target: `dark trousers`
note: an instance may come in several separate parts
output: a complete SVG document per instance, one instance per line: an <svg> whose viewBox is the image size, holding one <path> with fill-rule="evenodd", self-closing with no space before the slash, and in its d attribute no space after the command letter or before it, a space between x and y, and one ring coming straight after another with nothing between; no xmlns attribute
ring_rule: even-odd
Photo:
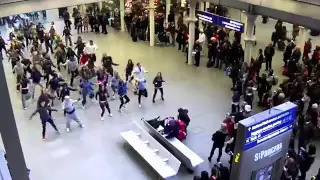
<svg viewBox="0 0 320 180"><path fill-rule="evenodd" d="M20 86L21 76L19 75L17 75L16 80L16 84L17 82L16 86L16 90L19 91L20 91Z"/></svg>
<svg viewBox="0 0 320 180"><path fill-rule="evenodd" d="M119 109L120 109L126 104L129 102L130 102L130 100L128 96L126 95L122 95L124 96L120 96L120 104ZM125 98L125 102L124 100Z"/></svg>
<svg viewBox="0 0 320 180"><path fill-rule="evenodd" d="M46 132L46 124L48 123L56 130L54 131L58 131L58 130L55 124L52 119L51 117L50 119L46 121L44 120L42 120L42 137L45 138Z"/></svg>
<svg viewBox="0 0 320 180"><path fill-rule="evenodd" d="M71 24L70 20L64 20L65 26L69 29L71 30Z"/></svg>
<svg viewBox="0 0 320 180"><path fill-rule="evenodd" d="M82 26L78 26L77 28L77 32L79 35L80 31L82 34L83 31Z"/></svg>
<svg viewBox="0 0 320 180"><path fill-rule="evenodd" d="M211 159L214 153L215 149L219 148L218 149L219 151L217 160L219 163L222 155L222 148L224 147L217 147L215 143L214 142L210 153L209 159L210 158Z"/></svg>
<svg viewBox="0 0 320 180"><path fill-rule="evenodd" d="M53 49L51 44L49 43L45 43L46 53L50 52L49 51L49 49L51 53L53 53Z"/></svg>
<svg viewBox="0 0 320 180"><path fill-rule="evenodd" d="M88 31L88 26L83 26L83 30L84 32L88 32L89 30Z"/></svg>
<svg viewBox="0 0 320 180"><path fill-rule="evenodd" d="M272 69L272 58L266 58L266 70Z"/></svg>
<svg viewBox="0 0 320 180"><path fill-rule="evenodd" d="M70 86L73 86L74 79L77 75L78 77L78 70L74 70L76 71L71 71L71 75Z"/></svg>
<svg viewBox="0 0 320 180"><path fill-rule="evenodd" d="M82 94L83 99L82 100L82 105L85 106L86 102L87 94Z"/></svg>
<svg viewBox="0 0 320 180"><path fill-rule="evenodd" d="M147 98L148 96L148 94L147 89L142 89L144 90L139 90L138 93L138 103L141 104L141 96L143 96Z"/></svg>
<svg viewBox="0 0 320 180"><path fill-rule="evenodd" d="M102 29L102 33L107 34L108 32L107 33L107 28L105 24L103 24L101 25Z"/></svg>
<svg viewBox="0 0 320 180"><path fill-rule="evenodd" d="M239 112L240 111L240 107L238 103L238 105L234 104L232 104L231 109L231 113Z"/></svg>
<svg viewBox="0 0 320 180"><path fill-rule="evenodd" d="M301 174L299 178L299 180L305 180L306 178L306 171L300 171L300 175Z"/></svg>
<svg viewBox="0 0 320 180"><path fill-rule="evenodd" d="M101 113L101 117L103 117L105 112L105 107L107 109L109 114L111 113L111 111L109 105L107 101L103 102L98 103L100 104L101 111L102 109Z"/></svg>
<svg viewBox="0 0 320 180"><path fill-rule="evenodd" d="M131 73L126 73L126 81L129 81L131 83L134 78L135 77L131 76Z"/></svg>
<svg viewBox="0 0 320 180"><path fill-rule="evenodd" d="M159 90L161 94L161 99L163 100L164 99L163 96L163 88L162 87L160 88L156 88L154 89L153 100L154 101L158 91Z"/></svg>

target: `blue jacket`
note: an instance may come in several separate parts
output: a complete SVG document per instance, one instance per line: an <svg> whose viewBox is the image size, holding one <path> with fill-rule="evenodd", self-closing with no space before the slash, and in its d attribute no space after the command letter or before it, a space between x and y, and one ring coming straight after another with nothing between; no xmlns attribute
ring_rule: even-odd
<svg viewBox="0 0 320 180"><path fill-rule="evenodd" d="M143 90L147 89L147 85L145 80L143 81L139 81L138 84L138 88L139 90Z"/></svg>
<svg viewBox="0 0 320 180"><path fill-rule="evenodd" d="M114 78L114 76L111 80L111 86L118 87L119 83L119 79L118 78Z"/></svg>
<svg viewBox="0 0 320 180"><path fill-rule="evenodd" d="M125 83L119 84L118 89L118 95L121 96L128 94L127 93L127 88L128 90L127 86L127 83L123 82Z"/></svg>
<svg viewBox="0 0 320 180"><path fill-rule="evenodd" d="M85 96L91 93L92 93L92 92L94 89L92 87L93 84L90 80L86 82L82 81L80 84L81 89L82 87L82 94Z"/></svg>

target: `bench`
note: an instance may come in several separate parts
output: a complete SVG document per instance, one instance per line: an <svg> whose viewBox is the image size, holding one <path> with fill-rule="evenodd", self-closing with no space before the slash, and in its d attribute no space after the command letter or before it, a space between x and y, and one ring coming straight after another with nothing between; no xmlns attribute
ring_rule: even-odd
<svg viewBox="0 0 320 180"><path fill-rule="evenodd" d="M194 168L195 168L199 165L205 161L202 159L195 153L185 145L179 140L176 138L172 138L168 139L163 136L165 135L160 134L159 131L152 127L148 122L143 119L142 120L145 126L149 131L149 133L153 136L165 147L178 159L180 160L183 165L187 168L190 173L193 173ZM164 129L161 125L160 128Z"/></svg>
<svg viewBox="0 0 320 180"><path fill-rule="evenodd" d="M125 132L119 133L125 140L144 160L159 174L161 178L166 179L172 178L177 174L181 164L179 160L168 151L146 131L138 126L137 130L130 130Z"/></svg>

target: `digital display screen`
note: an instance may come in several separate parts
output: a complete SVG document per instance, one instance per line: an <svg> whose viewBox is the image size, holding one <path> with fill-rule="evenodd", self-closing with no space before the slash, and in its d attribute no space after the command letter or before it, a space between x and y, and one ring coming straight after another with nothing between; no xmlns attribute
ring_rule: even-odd
<svg viewBox="0 0 320 180"><path fill-rule="evenodd" d="M253 178L252 176L251 180L271 180L273 169L273 165L274 164L270 165L257 171L254 173L253 174Z"/></svg>
<svg viewBox="0 0 320 180"><path fill-rule="evenodd" d="M246 135L244 147L244 151L248 150L264 142L274 138L288 131L292 130L295 121L296 115L296 108L293 108L283 112L274 116L272 116L263 121L246 127Z"/></svg>
<svg viewBox="0 0 320 180"><path fill-rule="evenodd" d="M197 11L197 13L196 14L199 20L205 21L213 24L219 26L239 32L243 33L244 31L244 24L240 22L239 21L224 17L216 15L216 14L211 13L203 11Z"/></svg>

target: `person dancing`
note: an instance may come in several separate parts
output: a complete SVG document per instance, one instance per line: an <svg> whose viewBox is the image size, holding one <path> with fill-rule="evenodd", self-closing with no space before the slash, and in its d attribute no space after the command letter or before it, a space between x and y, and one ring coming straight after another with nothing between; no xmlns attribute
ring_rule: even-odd
<svg viewBox="0 0 320 180"><path fill-rule="evenodd" d="M121 79L120 79L118 87L118 93L120 100L119 112L121 113L122 112L122 108L126 108L126 105L129 101L130 103L130 100L128 96L127 95L128 86L127 88L127 82L125 82ZM125 102L124 100L125 98Z"/></svg>
<svg viewBox="0 0 320 180"><path fill-rule="evenodd" d="M49 123L50 123L53 128L54 128L57 133L59 133L59 132L54 122L53 121L52 117L49 115L51 111L58 111L55 109L50 108L52 107L47 106L45 101L42 101L36 111L34 111L31 115L29 119L31 120L33 116L39 113L42 124L42 138L45 142L46 138L46 124Z"/></svg>
<svg viewBox="0 0 320 180"><path fill-rule="evenodd" d="M138 80L137 86L138 90L137 88L138 92L138 97L139 109L141 106L141 98L143 95L146 99L148 96L147 88L147 84L146 80L140 80L139 82Z"/></svg>
<svg viewBox="0 0 320 180"><path fill-rule="evenodd" d="M70 130L70 124L72 120L76 122L77 122L80 127L81 128L85 127L84 126L76 114L76 110L74 104L80 101L78 100L74 100L69 97L71 96L65 96L65 98L62 104L62 109L64 110L64 114L66 117L66 131L69 132Z"/></svg>
<svg viewBox="0 0 320 180"><path fill-rule="evenodd" d="M160 72L159 72L156 77L155 77L153 81L154 87L154 91L153 98L152 102L155 103L155 98L157 94L157 91L160 90L161 96L161 100L164 100L163 95L163 89L162 85L164 81L165 82L162 77L162 73Z"/></svg>
<svg viewBox="0 0 320 180"><path fill-rule="evenodd" d="M96 100L97 100L99 96L99 103L101 110L101 121L105 120L104 119L103 117L105 112L105 108L107 109L110 117L112 117L112 116L109 104L107 100L107 99L109 96L109 94L107 90L104 85L99 85L99 90L97 91L95 96Z"/></svg>

